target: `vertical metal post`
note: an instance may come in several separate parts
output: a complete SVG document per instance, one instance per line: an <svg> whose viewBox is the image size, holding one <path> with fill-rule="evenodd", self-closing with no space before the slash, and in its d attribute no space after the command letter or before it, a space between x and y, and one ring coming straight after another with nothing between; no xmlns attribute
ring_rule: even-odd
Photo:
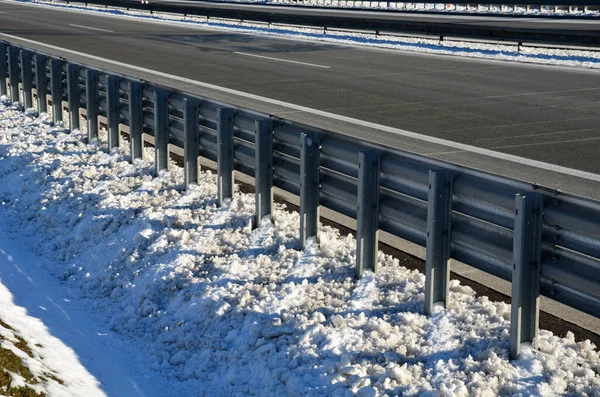
<svg viewBox="0 0 600 397"><path fill-rule="evenodd" d="M510 339L510 359L517 359L520 353L522 343L531 343L537 337L539 321L540 269L542 233L543 195L536 193L523 195L517 194L515 198L515 218L513 248L513 263L512 286Z"/></svg>
<svg viewBox="0 0 600 397"><path fill-rule="evenodd" d="M449 265L451 238L451 223L453 184L452 172L448 170L429 171L429 185L427 219L426 260L426 270L424 311L426 315L431 315L434 304L440 302L446 307L448 296L450 269Z"/></svg>
<svg viewBox="0 0 600 397"><path fill-rule="evenodd" d="M80 124L79 109L80 105L79 84L79 66L75 64L67 64L67 87L68 97L69 119L69 124L71 131L75 130L80 128Z"/></svg>
<svg viewBox="0 0 600 397"><path fill-rule="evenodd" d="M217 111L217 163L218 185L218 204L220 208L223 204L225 199L229 199L233 197L234 180L233 171L234 173L233 150L233 110L228 108L219 108Z"/></svg>
<svg viewBox="0 0 600 397"><path fill-rule="evenodd" d="M356 274L358 278L362 277L364 270L377 271L377 266L378 235L379 233L378 223L379 209L379 186L380 156L377 151L361 151L358 156L359 164L358 187L357 218L357 243Z"/></svg>
<svg viewBox="0 0 600 397"><path fill-rule="evenodd" d="M87 121L88 141L90 142L98 139L98 114L99 110L98 77L98 70L88 69L86 71L86 113Z"/></svg>
<svg viewBox="0 0 600 397"><path fill-rule="evenodd" d="M47 82L46 67L47 61L46 56L38 53L35 56L35 66L36 88L38 111L39 113L43 113L47 112Z"/></svg>
<svg viewBox="0 0 600 397"><path fill-rule="evenodd" d="M52 100L53 120L55 123L63 120L62 107L62 93L63 89L62 82L62 60L54 58L51 61L51 94Z"/></svg>
<svg viewBox="0 0 600 397"><path fill-rule="evenodd" d="M21 71L23 90L24 105L25 109L33 108L33 87L32 64L32 53L27 50L22 50L21 55Z"/></svg>
<svg viewBox="0 0 600 397"><path fill-rule="evenodd" d="M185 184L186 188L192 184L198 184L198 167L199 145L199 119L198 114L199 108L198 99L186 97L184 100L184 168Z"/></svg>
<svg viewBox="0 0 600 397"><path fill-rule="evenodd" d="M8 57L9 79L10 89L10 98L13 103L19 102L19 83L18 64L18 60L19 48L12 46L9 46Z"/></svg>
<svg viewBox="0 0 600 397"><path fill-rule="evenodd" d="M159 90L155 90L154 123L155 128L154 132L155 144L155 167L156 175L158 175L161 170L168 168L168 161L169 157L168 152L169 135L168 124L168 98L166 92Z"/></svg>
<svg viewBox="0 0 600 397"><path fill-rule="evenodd" d="M5 43L0 43L0 96L7 96L7 83L6 85L7 77L7 47Z"/></svg>
<svg viewBox="0 0 600 397"><path fill-rule="evenodd" d="M314 237L318 239L319 213L320 173L320 139L318 133L301 133L301 140L300 179L300 236L299 241L300 249L304 249L309 238Z"/></svg>
<svg viewBox="0 0 600 397"><path fill-rule="evenodd" d="M129 86L129 123L130 145L131 162L143 156L143 142L142 138L143 126L143 110L142 87L141 82L135 81L130 81Z"/></svg>
<svg viewBox="0 0 600 397"><path fill-rule="evenodd" d="M108 151L111 151L119 146L119 133L120 111L119 82L119 77L114 75L108 75L107 80L106 94L107 100L107 121L108 143Z"/></svg>
<svg viewBox="0 0 600 397"><path fill-rule="evenodd" d="M272 210L273 192L273 149L271 120L257 120L255 123L255 201L256 206L254 228L258 227L262 219L267 216L271 215Z"/></svg>

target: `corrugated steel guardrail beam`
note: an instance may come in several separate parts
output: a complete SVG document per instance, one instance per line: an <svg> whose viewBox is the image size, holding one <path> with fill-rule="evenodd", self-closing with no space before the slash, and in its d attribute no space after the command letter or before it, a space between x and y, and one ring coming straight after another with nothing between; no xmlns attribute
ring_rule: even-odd
<svg viewBox="0 0 600 397"><path fill-rule="evenodd" d="M103 70L61 60L44 53L35 53L36 84L42 93L49 72L54 119L61 122L65 85L71 114L79 114L78 106L86 109L89 140L97 139L98 115L107 116L110 148L118 147L119 126L129 126L132 160L141 155L142 133L154 137L156 172L167 167L169 143L186 149L186 172L192 171L194 158L198 155L217 162L219 206L233 195L233 169L255 178L256 194L255 227L271 213L273 185L301 197L299 247L303 247L309 237L318 237L318 210L321 205L357 220L357 277L367 269L376 270L378 229L428 248L424 311L429 314L435 302L447 303L448 257L513 282L514 311L511 353L516 358L521 343L532 341L537 330L537 297L540 293L600 318L600 203L514 180L482 172L285 120L188 93ZM6 78L10 77L11 90L22 82L26 94L28 85L24 81L33 63L25 61L21 71L12 64L22 48L0 42L0 61L4 50L4 62L0 62L0 81L6 89ZM533 222L528 202L536 200ZM64 85L63 69L71 82ZM185 180L190 184L194 179L191 173ZM74 99L84 91L85 98ZM515 214L522 203L525 209ZM529 218L519 218L525 212Z"/></svg>

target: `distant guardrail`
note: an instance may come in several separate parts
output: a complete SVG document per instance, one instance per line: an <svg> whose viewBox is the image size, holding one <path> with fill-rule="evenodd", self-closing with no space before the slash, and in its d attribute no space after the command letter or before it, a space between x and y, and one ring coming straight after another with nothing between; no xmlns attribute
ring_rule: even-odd
<svg viewBox="0 0 600 397"><path fill-rule="evenodd" d="M549 189L391 148L214 100L14 45L8 42L0 42L0 95L9 95L13 102L22 102L26 108L34 107L34 98L39 112L46 112L50 102L54 122L62 121L65 102L71 129L78 129L84 112L89 140L98 139L99 117L106 117L109 151L118 146L120 131L129 133L131 160L142 156L143 133L153 137L156 173L168 167L168 144L183 148L186 186L198 181L198 156L217 162L219 206L233 194L234 170L254 178L256 191L255 226L271 212L274 186L300 197L299 246L303 247L310 238L318 238L320 205L357 220L357 243L356 274L359 278L366 269L377 271L378 232L382 230L426 248L426 275L424 312L429 315L436 304L446 305L449 298L449 259L454 259L512 282L511 357L518 357L522 342L532 342L537 334L540 294L600 318L600 203Z"/></svg>
<svg viewBox="0 0 600 397"><path fill-rule="evenodd" d="M471 23L463 21L457 23L452 20L427 21L411 18L398 18L396 13L387 12L375 13L367 18L359 13L345 13L341 15L303 7L298 7L292 11L275 6L259 6L240 3L223 4L217 1L211 3L205 2L192 3L158 2L143 3L136 0L70 0L66 3L92 5L141 10L151 13L156 12L170 13L266 23L316 27L326 29L338 29L395 33L405 33L411 35L419 35L502 41L538 43L552 45L571 45L600 47L600 30L580 29L577 24L569 24L567 28L558 29L554 23L541 28L533 24L520 24L516 26L505 26L501 24L484 24L479 21Z"/></svg>
<svg viewBox="0 0 600 397"><path fill-rule="evenodd" d="M491 0L486 2L474 1L452 1L448 2L434 1L412 1L390 0L381 1L373 0L276 0L258 1L248 0L249 3L257 3L316 6L327 6L331 7L380 9L414 11L482 11L507 12L532 11L536 10L549 12L580 13L597 12L600 8L600 2L589 0L563 0L559 1L545 0Z"/></svg>

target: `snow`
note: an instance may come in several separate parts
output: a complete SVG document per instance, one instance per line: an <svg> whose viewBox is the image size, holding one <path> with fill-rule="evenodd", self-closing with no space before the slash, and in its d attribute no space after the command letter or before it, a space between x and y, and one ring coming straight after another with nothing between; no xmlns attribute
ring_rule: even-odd
<svg viewBox="0 0 600 397"><path fill-rule="evenodd" d="M350 32L319 27L306 27L287 25L259 23L195 16L185 16L181 14L159 13L152 13L140 10L113 9L90 5L85 7L81 5L50 2L42 0L11 0L16 2L48 7L56 7L75 11L115 17L131 18L173 25L178 25L241 33L258 34L300 40L319 41L347 45L444 55L449 55L516 62L591 68L600 68L600 51L592 49L543 48L535 46L520 46L516 43L502 42L497 43L465 41L456 38L440 41L439 38L413 37L403 35Z"/></svg>
<svg viewBox="0 0 600 397"><path fill-rule="evenodd" d="M422 315L424 275L401 267L395 258L379 253L379 273L368 273L359 281L354 280L355 239L323 225L319 246L313 241L302 251L298 250L298 215L276 204L272 221L264 220L255 231L250 228L255 197L237 192L225 208L217 208L216 176L208 171L201 172L198 185L184 191L182 170L176 166L154 178L152 160L142 160L130 165L125 144L108 155L104 130L100 142L84 143L85 131L68 132L62 124L52 125L48 114L24 113L4 100L0 104L0 249L21 255L12 262L2 255L1 282L20 298L19 305L28 307L28 315L42 319L53 335L73 350L58 357L49 355L46 361L73 384L98 387L83 369L65 376L60 358L78 361L94 375L107 395L295 396L472 395L550 395L561 394L600 396L600 357L593 343L575 341L572 334L563 339L541 330L537 350L526 349L520 361L508 361L510 305L476 296L470 288L452 281L448 310L438 308L430 318ZM37 338L44 326L39 325L28 337ZM8 283L10 273L19 279ZM150 148L145 158L154 159Z"/></svg>

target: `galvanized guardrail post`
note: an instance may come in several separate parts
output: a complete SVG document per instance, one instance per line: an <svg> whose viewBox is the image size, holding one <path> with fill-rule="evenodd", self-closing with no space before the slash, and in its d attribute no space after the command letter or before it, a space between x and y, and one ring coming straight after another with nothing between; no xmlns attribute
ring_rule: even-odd
<svg viewBox="0 0 600 397"><path fill-rule="evenodd" d="M431 315L435 303L441 303L446 307L448 295L450 272L449 262L450 257L452 206L453 182L452 172L448 170L429 171L429 182L427 220L425 291L424 314Z"/></svg>
<svg viewBox="0 0 600 397"><path fill-rule="evenodd" d="M98 82L98 70L88 69L86 71L86 115L87 119L88 141L90 142L98 139L98 111L99 105Z"/></svg>
<svg viewBox="0 0 600 397"><path fill-rule="evenodd" d="M21 52L21 77L23 88L24 108L28 109L33 107L33 87L32 64L32 55L31 51L23 49Z"/></svg>
<svg viewBox="0 0 600 397"><path fill-rule="evenodd" d="M169 139L168 118L168 98L165 91L158 89L155 92L154 122L155 156L155 167L156 175L158 175L161 170L168 168L168 161L169 157L168 148Z"/></svg>
<svg viewBox="0 0 600 397"><path fill-rule="evenodd" d="M62 82L62 60L55 58L51 58L51 94L52 100L53 120L54 124L63 120L62 107L62 93L63 89Z"/></svg>
<svg viewBox="0 0 600 397"><path fill-rule="evenodd" d="M135 159L143 158L143 142L142 138L143 126L143 111L142 88L141 82L135 81L129 81L129 127L130 149L131 162L133 163Z"/></svg>
<svg viewBox="0 0 600 397"><path fill-rule="evenodd" d="M107 80L106 94L107 102L107 122L108 144L108 151L110 152L115 148L119 148L119 134L120 112L119 80L119 77L114 75L108 75Z"/></svg>
<svg viewBox="0 0 600 397"><path fill-rule="evenodd" d="M19 48L11 45L8 50L8 64L9 74L10 94L10 98L13 103L19 102L19 83L18 64L18 60Z"/></svg>
<svg viewBox="0 0 600 397"><path fill-rule="evenodd" d="M312 237L318 239L319 218L320 176L320 136L316 133L301 133L301 140L300 171L300 228L299 245L301 250L305 248L308 239Z"/></svg>
<svg viewBox="0 0 600 397"><path fill-rule="evenodd" d="M512 285L510 342L510 359L517 359L520 353L522 343L532 343L537 336L539 323L540 268L541 260L542 230L543 196L537 193L523 195L517 194L515 198L515 218L513 248L513 262Z"/></svg>
<svg viewBox="0 0 600 397"><path fill-rule="evenodd" d="M7 77L7 44L0 42L0 96L7 96L7 87L6 83Z"/></svg>
<svg viewBox="0 0 600 397"><path fill-rule="evenodd" d="M377 258L379 226L378 218L379 214L379 189L380 167L380 154L376 151L371 150L369 151L360 151L358 155L359 168L358 179L357 225L356 273L357 278L361 278L365 270L370 270L374 272L377 270Z"/></svg>
<svg viewBox="0 0 600 397"><path fill-rule="evenodd" d="M69 119L69 124L71 131L75 130L80 128L80 123L79 110L80 104L79 81L79 66L75 64L67 64L67 89L68 97Z"/></svg>
<svg viewBox="0 0 600 397"><path fill-rule="evenodd" d="M46 56L38 53L35 56L35 71L37 103L39 113L47 113L47 75L46 70L47 60Z"/></svg>
<svg viewBox="0 0 600 397"><path fill-rule="evenodd" d="M218 207L223 206L225 200L233 198L234 183L233 132L233 110L228 108L219 108L217 111L217 163L218 185Z"/></svg>
<svg viewBox="0 0 600 397"><path fill-rule="evenodd" d="M255 189L255 220L253 228L257 228L264 217L271 215L272 210L273 192L273 140L270 120L257 120L255 123Z"/></svg>
<svg viewBox="0 0 600 397"><path fill-rule="evenodd" d="M198 116L199 107L198 100L187 96L184 100L184 176L186 188L193 184L198 184L198 167L199 145L199 114Z"/></svg>

